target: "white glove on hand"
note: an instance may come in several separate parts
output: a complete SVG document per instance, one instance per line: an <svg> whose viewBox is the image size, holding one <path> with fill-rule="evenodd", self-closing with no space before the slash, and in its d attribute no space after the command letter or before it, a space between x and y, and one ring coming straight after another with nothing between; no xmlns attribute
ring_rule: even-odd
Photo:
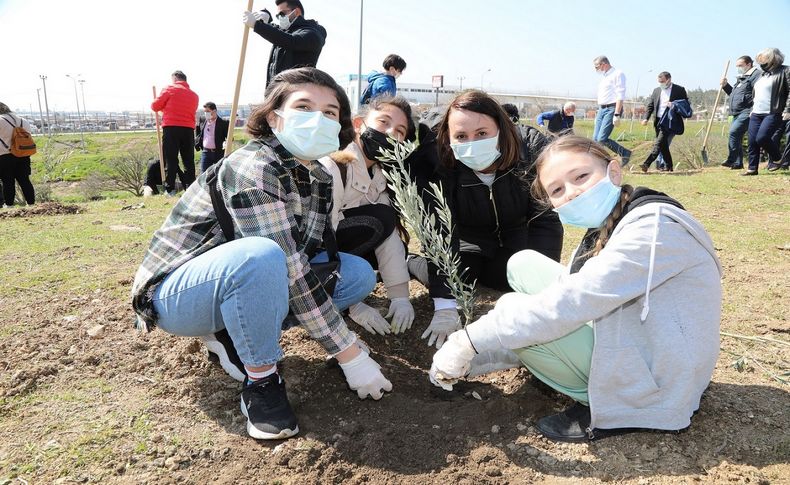
<svg viewBox="0 0 790 485"><path fill-rule="evenodd" d="M411 327L415 316L415 311L408 297L397 297L392 299L388 312L384 318L392 318L392 329L395 334L404 332Z"/></svg>
<svg viewBox="0 0 790 485"><path fill-rule="evenodd" d="M433 362L429 374L429 379L431 383L446 390L451 391L453 386L459 378L465 376L469 371L471 366L471 362L475 356L475 352L469 339L465 331L456 331L450 335L445 344L433 355Z"/></svg>
<svg viewBox="0 0 790 485"><path fill-rule="evenodd" d="M618 125L620 121L620 117L616 115L614 115L613 118L613 126L618 126Z"/></svg>
<svg viewBox="0 0 790 485"><path fill-rule="evenodd" d="M256 21L262 21L265 23L269 23L271 19L271 16L269 12L264 10L265 11L257 11L253 13L253 15Z"/></svg>
<svg viewBox="0 0 790 485"><path fill-rule="evenodd" d="M246 11L243 14L243 23L248 26L246 27L253 28L255 24L257 20L255 16L252 12Z"/></svg>
<svg viewBox="0 0 790 485"><path fill-rule="evenodd" d="M783 121L787 121L790 120L790 113L783 113L782 118Z"/></svg>
<svg viewBox="0 0 790 485"><path fill-rule="evenodd" d="M365 352L361 352L358 356L346 363L339 364L344 373L348 384L351 389L356 391L360 399L365 399L368 395L375 400L379 400L383 395L384 391L388 392L392 390L392 383L384 377L380 370L380 366Z"/></svg>
<svg viewBox="0 0 790 485"><path fill-rule="evenodd" d="M449 334L461 328L460 318L457 309L450 308L436 311L429 326L422 335L421 338L429 337L427 345L432 346L436 341L436 348L441 349L442 345Z"/></svg>
<svg viewBox="0 0 790 485"><path fill-rule="evenodd" d="M349 307L349 317L355 322L371 333L377 333L381 335L385 335L392 332L389 322L381 316L377 310L361 302Z"/></svg>

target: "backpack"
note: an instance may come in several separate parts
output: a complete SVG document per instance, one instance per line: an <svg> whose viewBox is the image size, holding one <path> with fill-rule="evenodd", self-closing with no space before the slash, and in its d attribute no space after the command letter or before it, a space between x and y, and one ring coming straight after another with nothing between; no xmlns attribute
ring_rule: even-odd
<svg viewBox="0 0 790 485"><path fill-rule="evenodd" d="M20 158L32 156L36 153L36 145L31 135L22 125L22 120L19 121L19 126L16 126L5 117L2 117L13 129L10 146L0 139L0 141L10 153L16 157Z"/></svg>

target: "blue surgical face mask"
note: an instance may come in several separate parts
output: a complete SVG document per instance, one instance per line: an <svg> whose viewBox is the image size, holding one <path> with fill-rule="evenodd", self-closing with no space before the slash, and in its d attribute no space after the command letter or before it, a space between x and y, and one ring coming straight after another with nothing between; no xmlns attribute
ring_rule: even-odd
<svg viewBox="0 0 790 485"><path fill-rule="evenodd" d="M558 215L563 224L584 228L597 228L601 226L612 211L620 196L622 188L613 184L609 176L609 172L607 169L607 175L593 186L578 196L554 210Z"/></svg>
<svg viewBox="0 0 790 485"><path fill-rule="evenodd" d="M501 155L497 148L498 142L498 133L490 138L462 143L451 143L451 148L456 158L462 163L471 169L478 172L490 167L493 162Z"/></svg>
<svg viewBox="0 0 790 485"><path fill-rule="evenodd" d="M279 110L274 112L283 119L283 126L282 131L272 128L273 132L281 144L295 157L302 160L315 160L338 150L339 146L339 135L341 128L340 123L326 117L319 111L308 112L288 109L283 111Z"/></svg>
<svg viewBox="0 0 790 485"><path fill-rule="evenodd" d="M743 75L746 73L747 69L745 66L737 66L737 71L739 75Z"/></svg>

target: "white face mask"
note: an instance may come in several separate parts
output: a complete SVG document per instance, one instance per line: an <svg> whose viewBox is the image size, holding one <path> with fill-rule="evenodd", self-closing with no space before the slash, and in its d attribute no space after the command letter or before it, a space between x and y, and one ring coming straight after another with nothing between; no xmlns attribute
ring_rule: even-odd
<svg viewBox="0 0 790 485"><path fill-rule="evenodd" d="M285 30L286 30L291 26L292 22L290 18L290 12L289 14L280 16L277 17L278 22L280 29Z"/></svg>
<svg viewBox="0 0 790 485"><path fill-rule="evenodd" d="M273 132L279 141L292 155L301 160L315 160L338 150L339 146L339 140L338 136L341 130L340 123L324 116L320 111L308 112L289 109L283 111L279 110L274 112L283 119L282 131L272 128Z"/></svg>
<svg viewBox="0 0 790 485"><path fill-rule="evenodd" d="M664 83L659 83L660 88L662 89L666 89L669 85L669 83L667 82L662 82Z"/></svg>
<svg viewBox="0 0 790 485"><path fill-rule="evenodd" d="M462 163L471 169L479 172L487 168L501 155L497 148L498 142L498 133L492 137L485 139L462 143L451 143L451 148L456 158Z"/></svg>
<svg viewBox="0 0 790 485"><path fill-rule="evenodd" d="M747 69L745 66L737 66L737 71L739 75L743 75L746 73Z"/></svg>
<svg viewBox="0 0 790 485"><path fill-rule="evenodd" d="M213 119L212 112L208 111L207 110L204 114L206 120L211 120Z"/></svg>

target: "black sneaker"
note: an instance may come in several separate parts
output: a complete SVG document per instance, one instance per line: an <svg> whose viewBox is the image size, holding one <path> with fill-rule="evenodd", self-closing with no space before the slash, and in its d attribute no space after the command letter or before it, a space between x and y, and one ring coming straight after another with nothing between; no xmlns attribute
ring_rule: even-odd
<svg viewBox="0 0 790 485"><path fill-rule="evenodd" d="M265 378L255 381L246 380L241 395L241 411L247 419L247 431L250 436L256 439L271 440L284 439L296 435L299 431L297 420L288 400L284 382L277 372Z"/></svg>
<svg viewBox="0 0 790 485"><path fill-rule="evenodd" d="M219 363L224 370L234 379L240 382L244 381L246 377L246 372L243 364L238 355L226 328L214 334L200 337L208 351L208 359L212 362Z"/></svg>
<svg viewBox="0 0 790 485"><path fill-rule="evenodd" d="M686 430L657 430L646 428L636 428L590 429L590 423L591 419L589 407L577 402L562 412L557 414L541 418L537 421L536 426L540 433L547 438L555 441L572 442L584 442L598 440L608 437L640 432L648 432L678 434Z"/></svg>

